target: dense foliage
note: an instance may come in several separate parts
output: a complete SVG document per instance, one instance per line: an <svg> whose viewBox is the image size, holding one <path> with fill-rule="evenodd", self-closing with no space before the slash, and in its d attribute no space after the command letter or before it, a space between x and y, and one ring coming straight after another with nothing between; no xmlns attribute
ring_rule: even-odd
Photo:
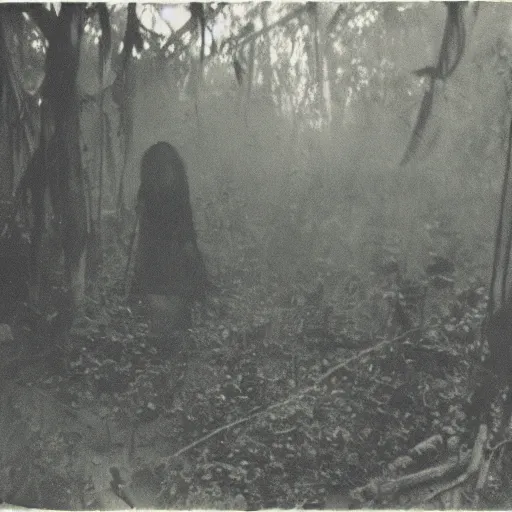
<svg viewBox="0 0 512 512"><path fill-rule="evenodd" d="M209 4L199 13L182 8L183 22L176 25L159 6L86 6L77 83L80 109L80 148L89 228L97 235L88 241L88 287L81 316L67 336L58 320L66 284L50 221L41 245L46 293L36 307L20 306L10 317L16 343L0 332L1 428L1 499L23 505L72 509L114 508L122 486L124 502L138 507L229 508L351 505L348 491L379 475L396 476L394 460L436 433L464 455L475 436L467 401L481 357L479 329L485 313L500 183L505 154L512 45L509 23L512 12L508 5L481 4L476 19L470 5L465 12L469 41L459 65L434 102L423 153L400 167L427 83L412 71L435 64L442 37L445 7L437 4ZM127 304L125 280L141 154L157 140L167 140L177 147L186 161L198 238L214 289L194 311L194 328L159 346L149 339L146 319L138 304ZM46 124L38 109L49 53L40 15L57 13L56 6L32 12L2 6L0 31L0 154L6 155L1 171L6 219L12 214L11 200ZM487 487L479 506L507 505L507 454L500 461L502 470ZM22 230L35 229L29 199L17 211ZM357 505L407 505L397 496ZM444 461L430 455L414 469ZM19 255L28 249L22 244L8 250Z"/></svg>

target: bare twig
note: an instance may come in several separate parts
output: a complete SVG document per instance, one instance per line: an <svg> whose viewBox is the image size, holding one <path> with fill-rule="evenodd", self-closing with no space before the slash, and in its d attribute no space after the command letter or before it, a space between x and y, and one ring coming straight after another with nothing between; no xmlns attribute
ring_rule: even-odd
<svg viewBox="0 0 512 512"><path fill-rule="evenodd" d="M417 328L411 329L394 338L391 340L385 340L359 352L355 355L330 369L316 380L316 385L320 385L327 380L333 375L353 362L370 353L378 351L384 348L389 345L400 341L406 338L411 334L423 330L419 327Z"/></svg>
<svg viewBox="0 0 512 512"><path fill-rule="evenodd" d="M338 370L351 363L372 352L377 351L393 343L400 341L416 331L421 330L421 328L415 328L403 333L391 340L386 340L373 346L363 350L356 355L331 369L316 380L315 384L304 388L298 392L291 395L284 400L270 405L263 409L259 409L245 417L229 423L216 429L177 451L169 456L162 458L166 461L179 456L194 448L219 434L239 425L246 423L251 419L261 416L289 404L294 401L302 399L307 394L318 389L318 385L322 383Z"/></svg>
<svg viewBox="0 0 512 512"><path fill-rule="evenodd" d="M164 460L168 460L179 456L201 444L211 438L222 432L226 431L236 426L247 422L253 417L257 416L259 414L254 412L254 414L238 420L232 422L226 425L220 427L216 429L199 439L182 448L169 456L165 457L164 456Z"/></svg>
<svg viewBox="0 0 512 512"><path fill-rule="evenodd" d="M277 436L283 435L287 435L292 433L298 429L296 428L298 427L294 426L293 427L286 429L272 432L273 435L279 435Z"/></svg>
<svg viewBox="0 0 512 512"><path fill-rule="evenodd" d="M284 16L275 22L252 34L247 36L243 39L238 42L238 47L240 48L244 46L269 32L278 26L282 26L293 19L298 17L308 9L305 5L294 10L288 14Z"/></svg>

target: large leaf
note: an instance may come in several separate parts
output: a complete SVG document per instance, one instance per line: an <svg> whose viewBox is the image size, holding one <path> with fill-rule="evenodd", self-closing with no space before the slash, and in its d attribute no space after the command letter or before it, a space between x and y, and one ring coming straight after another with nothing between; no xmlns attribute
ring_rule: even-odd
<svg viewBox="0 0 512 512"><path fill-rule="evenodd" d="M456 69L463 55L465 44L465 27L463 17L463 7L466 2L446 2L447 13L443 38L437 62L435 66L428 66L415 72L416 76L428 76L430 81L429 87L424 95L412 136L404 156L400 165L406 165L417 152L422 144L427 125L430 121L433 104L435 100L436 82L440 80L446 80Z"/></svg>

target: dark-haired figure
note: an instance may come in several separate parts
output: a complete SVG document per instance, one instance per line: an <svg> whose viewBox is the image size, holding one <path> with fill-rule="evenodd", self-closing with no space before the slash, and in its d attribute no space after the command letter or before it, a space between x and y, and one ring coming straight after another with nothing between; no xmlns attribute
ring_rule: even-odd
<svg viewBox="0 0 512 512"><path fill-rule="evenodd" d="M206 271L198 246L194 226L185 165L176 149L166 142L158 142L149 148L143 156L141 164L141 184L138 192L139 234L134 278L132 286L132 295L141 295L146 298L151 320L151 331L153 335L160 336L176 330L189 328L191 324L191 307L194 301L203 297L207 281Z"/></svg>

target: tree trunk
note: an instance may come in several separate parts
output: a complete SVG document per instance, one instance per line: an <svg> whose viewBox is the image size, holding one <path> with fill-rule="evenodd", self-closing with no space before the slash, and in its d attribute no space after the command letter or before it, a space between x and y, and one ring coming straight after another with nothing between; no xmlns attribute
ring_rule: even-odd
<svg viewBox="0 0 512 512"><path fill-rule="evenodd" d="M42 98L49 115L41 131L54 131L52 142L58 155L55 167L47 169L53 207L56 218L63 250L66 270L66 277L73 307L78 308L82 306L85 289L85 252L88 229L87 220L87 207L79 141L80 125L80 114L77 81L80 59L80 50L81 38L85 21L85 4L63 4L51 31L45 33L49 44L47 56L45 78L42 89Z"/></svg>

